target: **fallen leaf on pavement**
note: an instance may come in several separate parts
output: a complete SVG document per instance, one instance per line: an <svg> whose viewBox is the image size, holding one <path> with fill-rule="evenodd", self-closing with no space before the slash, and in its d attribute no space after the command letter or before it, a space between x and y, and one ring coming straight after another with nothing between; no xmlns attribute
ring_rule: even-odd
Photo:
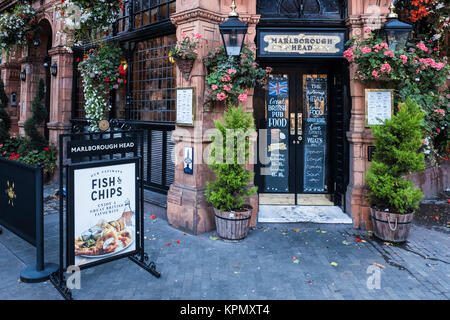
<svg viewBox="0 0 450 320"><path fill-rule="evenodd" d="M157 216L153 214L152 216L151 214L151 219L155 219L156 217Z"/></svg>
<svg viewBox="0 0 450 320"><path fill-rule="evenodd" d="M384 269L386 269L386 267L384 265L376 263L371 264L373 265Z"/></svg>
<svg viewBox="0 0 450 320"><path fill-rule="evenodd" d="M330 263L331 266L335 266L335 267L339 265L337 264L339 263L333 262Z"/></svg>
<svg viewBox="0 0 450 320"><path fill-rule="evenodd" d="M299 260L297 259L292 261L294 262L292 263L298 264L299 262Z"/></svg>
<svg viewBox="0 0 450 320"><path fill-rule="evenodd" d="M297 232L301 231L299 230L301 229L295 229L297 228L293 229L292 230L292 231Z"/></svg>
<svg viewBox="0 0 450 320"><path fill-rule="evenodd" d="M385 245L391 246L393 244L389 242L384 242Z"/></svg>
<svg viewBox="0 0 450 320"><path fill-rule="evenodd" d="M345 245L347 245L347 246L351 244L351 242L343 240L345 241L341 242Z"/></svg>
<svg viewBox="0 0 450 320"><path fill-rule="evenodd" d="M216 240L219 238L216 236L210 236L209 239L212 240Z"/></svg>

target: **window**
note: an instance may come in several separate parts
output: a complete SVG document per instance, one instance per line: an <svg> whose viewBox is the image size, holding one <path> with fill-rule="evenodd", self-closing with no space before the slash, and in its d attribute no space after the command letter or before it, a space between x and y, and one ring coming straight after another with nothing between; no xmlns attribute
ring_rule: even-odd
<svg viewBox="0 0 450 320"><path fill-rule="evenodd" d="M339 19L343 17L343 5L344 1L330 0L258 0L257 5L257 12L263 16L261 17L278 17L289 18L312 19Z"/></svg>
<svg viewBox="0 0 450 320"><path fill-rule="evenodd" d="M168 56L170 49L176 44L176 35L171 35L137 42L132 69L132 97L133 101L130 112L130 120L173 122L175 121L175 99L176 77L176 69L174 64L170 63Z"/></svg>
<svg viewBox="0 0 450 320"><path fill-rule="evenodd" d="M175 9L176 1L172 0L134 0L134 28L138 28L163 20L169 19L170 14L174 13Z"/></svg>

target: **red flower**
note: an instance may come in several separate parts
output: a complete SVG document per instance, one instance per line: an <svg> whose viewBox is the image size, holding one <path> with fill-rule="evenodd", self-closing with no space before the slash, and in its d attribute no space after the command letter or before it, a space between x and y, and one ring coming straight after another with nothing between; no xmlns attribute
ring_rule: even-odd
<svg viewBox="0 0 450 320"><path fill-rule="evenodd" d="M167 246L170 246L172 244L169 242L168 241Z"/></svg>
<svg viewBox="0 0 450 320"><path fill-rule="evenodd" d="M49 147L45 147L44 150L46 151L50 151L50 148Z"/></svg>
<svg viewBox="0 0 450 320"><path fill-rule="evenodd" d="M155 219L156 217L157 216L153 214L152 216L151 214L151 219Z"/></svg>
<svg viewBox="0 0 450 320"><path fill-rule="evenodd" d="M88 58L87 54L84 54L83 58L86 59Z"/></svg>
<svg viewBox="0 0 450 320"><path fill-rule="evenodd" d="M362 240L358 238L355 239L356 242L360 242Z"/></svg>
<svg viewBox="0 0 450 320"><path fill-rule="evenodd" d="M109 82L110 80L107 76L105 79L105 82Z"/></svg>
<svg viewBox="0 0 450 320"><path fill-rule="evenodd" d="M178 239L177 244L180 244L182 242L179 240Z"/></svg>
<svg viewBox="0 0 450 320"><path fill-rule="evenodd" d="M80 58L78 58L77 57L76 62L79 62L80 60Z"/></svg>
<svg viewBox="0 0 450 320"><path fill-rule="evenodd" d="M125 71L123 66L121 64L119 67L119 71L120 75L126 75L126 71Z"/></svg>

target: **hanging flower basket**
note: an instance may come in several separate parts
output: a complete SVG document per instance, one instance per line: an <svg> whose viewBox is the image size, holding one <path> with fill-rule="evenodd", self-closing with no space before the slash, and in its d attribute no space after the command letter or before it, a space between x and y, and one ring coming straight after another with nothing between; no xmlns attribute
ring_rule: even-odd
<svg viewBox="0 0 450 320"><path fill-rule="evenodd" d="M189 77L193 67L195 60L196 59L186 59L174 58L177 65L180 71L183 75L183 77L187 80Z"/></svg>

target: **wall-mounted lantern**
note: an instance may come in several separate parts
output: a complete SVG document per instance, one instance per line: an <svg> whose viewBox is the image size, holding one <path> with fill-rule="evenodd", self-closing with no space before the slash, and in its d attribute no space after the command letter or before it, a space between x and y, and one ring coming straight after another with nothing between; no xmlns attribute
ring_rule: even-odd
<svg viewBox="0 0 450 320"><path fill-rule="evenodd" d="M12 93L11 94L10 99L10 103L12 107L16 107L17 105L17 94L18 93L14 92Z"/></svg>
<svg viewBox="0 0 450 320"><path fill-rule="evenodd" d="M393 3L391 3L390 12L387 17L387 21L383 28L386 36L386 40L391 50L402 50L404 49L413 29L412 25L402 22L398 20L398 15L394 11L395 7Z"/></svg>
<svg viewBox="0 0 450 320"><path fill-rule="evenodd" d="M248 26L243 22L238 19L239 15L235 10L236 8L235 1L233 0L231 7L232 11L230 12L229 17L225 22L219 25L219 29L221 34L225 49L228 56L239 56L241 52Z"/></svg>
<svg viewBox="0 0 450 320"><path fill-rule="evenodd" d="M20 77L21 81L26 81L26 71L24 68L20 73Z"/></svg>
<svg viewBox="0 0 450 320"><path fill-rule="evenodd" d="M54 62L53 63L50 67L50 71L51 75L56 77L57 75L58 69L57 64L58 63Z"/></svg>

